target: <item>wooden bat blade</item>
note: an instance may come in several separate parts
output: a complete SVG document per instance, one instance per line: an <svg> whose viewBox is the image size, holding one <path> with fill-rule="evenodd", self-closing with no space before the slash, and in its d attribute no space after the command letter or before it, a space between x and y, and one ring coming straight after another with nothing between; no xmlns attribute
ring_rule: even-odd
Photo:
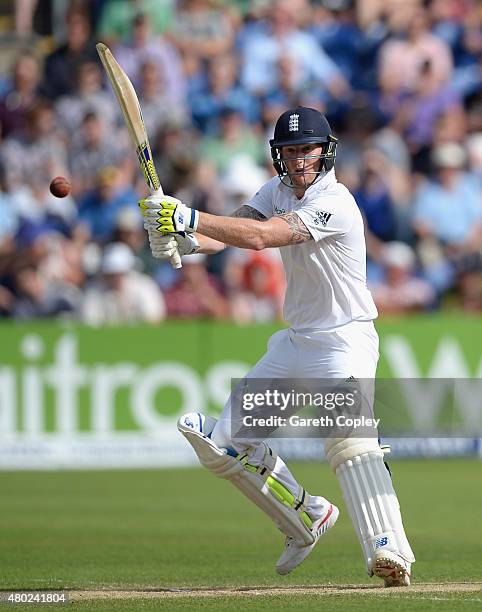
<svg viewBox="0 0 482 612"><path fill-rule="evenodd" d="M163 193L159 178L153 162L151 150L138 98L131 81L120 66L107 46L102 43L97 43L96 48L120 107L138 158L139 164L151 193L161 196ZM177 250L172 256L170 261L173 267L177 269L182 267L181 258Z"/></svg>
<svg viewBox="0 0 482 612"><path fill-rule="evenodd" d="M162 193L160 181L152 159L152 155L140 106L135 90L130 80L120 66L107 46L99 42L96 46L100 58L107 74L121 109L133 143L135 147L137 157L146 181L152 192Z"/></svg>

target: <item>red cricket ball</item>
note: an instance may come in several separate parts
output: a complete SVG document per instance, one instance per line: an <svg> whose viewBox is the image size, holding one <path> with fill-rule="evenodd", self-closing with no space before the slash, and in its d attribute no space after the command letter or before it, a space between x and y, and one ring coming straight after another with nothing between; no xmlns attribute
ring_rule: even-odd
<svg viewBox="0 0 482 612"><path fill-rule="evenodd" d="M67 196L70 192L71 186L69 181L65 177L59 176L54 178L51 182L49 187L50 191L55 197L62 198Z"/></svg>

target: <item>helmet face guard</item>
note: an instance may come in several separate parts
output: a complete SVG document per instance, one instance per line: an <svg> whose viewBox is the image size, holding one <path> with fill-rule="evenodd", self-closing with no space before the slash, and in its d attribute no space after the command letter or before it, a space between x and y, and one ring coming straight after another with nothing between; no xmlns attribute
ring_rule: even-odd
<svg viewBox="0 0 482 612"><path fill-rule="evenodd" d="M309 176L314 175L314 179L308 183L305 176L305 186L306 188L319 180L323 174L327 172L333 168L336 156L336 148L338 140L330 134L326 142L304 142L275 145L271 144L273 141L270 142L273 165L282 183L289 187L295 187L291 179L291 175L285 162L303 159L304 161L316 158L320 160L318 170L314 171L310 171ZM301 157L282 157L282 147L295 145L297 144L314 144L322 146L322 153L318 155L305 155Z"/></svg>
<svg viewBox="0 0 482 612"><path fill-rule="evenodd" d="M305 176L305 189L321 178L323 174L331 170L334 166L336 156L337 138L331 133L331 129L327 120L320 112L314 109L305 107L300 107L287 111L280 116L275 127L274 137L270 142L270 146L273 165L281 181L289 187L295 188L285 161L301 159L305 162L309 159L318 158L320 162L317 170L310 171L309 176L314 175L314 179L307 181ZM322 149L321 154L315 156L309 155L292 158L282 157L282 147L289 146L306 145L308 144L319 145Z"/></svg>

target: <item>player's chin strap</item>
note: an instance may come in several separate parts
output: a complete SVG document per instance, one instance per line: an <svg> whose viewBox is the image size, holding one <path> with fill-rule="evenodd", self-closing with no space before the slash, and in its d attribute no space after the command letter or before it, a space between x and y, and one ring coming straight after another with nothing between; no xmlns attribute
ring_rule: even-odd
<svg viewBox="0 0 482 612"><path fill-rule="evenodd" d="M178 428L192 446L201 464L219 477L229 480L247 497L269 516L284 534L293 538L302 546L313 544L315 535L311 532L312 520L306 511L305 503L310 497L301 486L298 495L294 495L272 474L276 472L277 455L264 443L264 457L258 466L250 463L251 451L237 454L230 449L220 449L209 437L216 423L214 418L193 413L185 415L178 420ZM201 420L203 424L202 429L197 425Z"/></svg>
<svg viewBox="0 0 482 612"><path fill-rule="evenodd" d="M383 452L375 438L336 438L325 441L325 451L328 462L338 478L345 502L362 547L367 565L367 571L371 576L375 552L387 550L397 554L410 563L416 561L404 531L398 500L392 485L390 474L384 463Z"/></svg>

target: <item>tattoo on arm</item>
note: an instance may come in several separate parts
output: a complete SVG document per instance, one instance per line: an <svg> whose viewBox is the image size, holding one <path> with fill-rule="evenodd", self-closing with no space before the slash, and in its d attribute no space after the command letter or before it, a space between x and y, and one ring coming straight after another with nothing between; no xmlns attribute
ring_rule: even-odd
<svg viewBox="0 0 482 612"><path fill-rule="evenodd" d="M237 218L241 218L252 219L258 221L265 221L268 219L264 215L252 207L247 205L244 205L239 208L233 212L231 216Z"/></svg>
<svg viewBox="0 0 482 612"><path fill-rule="evenodd" d="M297 213L291 212L279 216L278 218L283 219L289 226L291 230L290 244L297 244L309 241L313 238L306 226Z"/></svg>

